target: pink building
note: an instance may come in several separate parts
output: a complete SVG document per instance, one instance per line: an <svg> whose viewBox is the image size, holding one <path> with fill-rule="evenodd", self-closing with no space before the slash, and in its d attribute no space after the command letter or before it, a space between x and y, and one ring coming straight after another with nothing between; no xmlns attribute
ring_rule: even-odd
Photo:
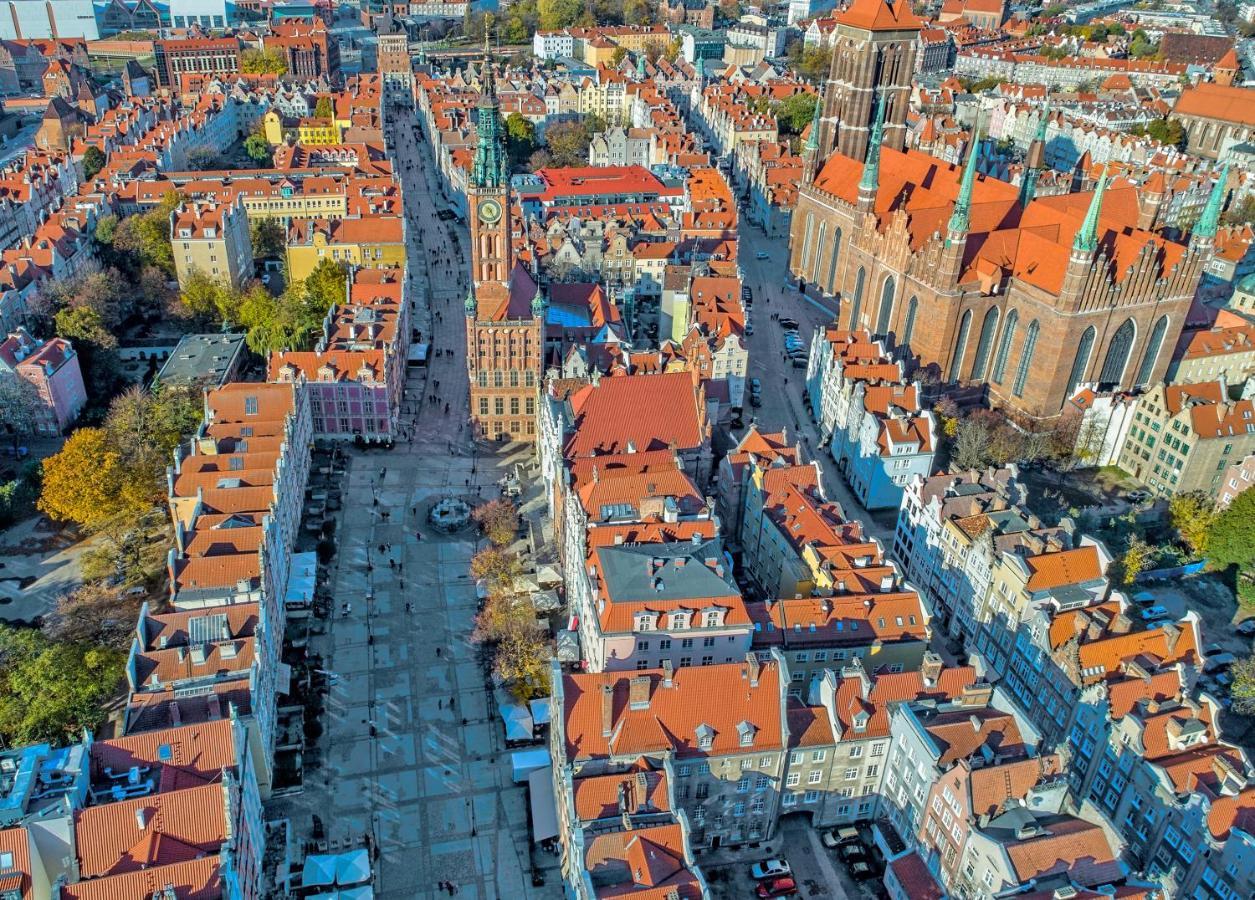
<svg viewBox="0 0 1255 900"><path fill-rule="evenodd" d="M77 417L87 399L78 358L70 342L57 337L46 341L33 338L25 328L18 327L0 346L0 374L17 377L34 387L39 399L35 431L43 436L61 434Z"/></svg>

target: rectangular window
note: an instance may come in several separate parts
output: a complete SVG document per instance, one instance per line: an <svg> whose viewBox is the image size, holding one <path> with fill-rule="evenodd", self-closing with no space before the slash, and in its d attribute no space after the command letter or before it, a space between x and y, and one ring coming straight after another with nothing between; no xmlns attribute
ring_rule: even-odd
<svg viewBox="0 0 1255 900"><path fill-rule="evenodd" d="M788 774L786 781L786 786L791 787L797 786L800 781L800 773L796 772L792 772Z"/></svg>

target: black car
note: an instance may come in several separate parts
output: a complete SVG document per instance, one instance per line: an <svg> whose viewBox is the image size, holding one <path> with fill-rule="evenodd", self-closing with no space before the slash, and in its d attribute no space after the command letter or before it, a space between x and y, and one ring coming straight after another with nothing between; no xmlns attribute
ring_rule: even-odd
<svg viewBox="0 0 1255 900"><path fill-rule="evenodd" d="M783 328L791 330L794 330L798 328L798 322L794 319L785 317L777 320L778 324Z"/></svg>

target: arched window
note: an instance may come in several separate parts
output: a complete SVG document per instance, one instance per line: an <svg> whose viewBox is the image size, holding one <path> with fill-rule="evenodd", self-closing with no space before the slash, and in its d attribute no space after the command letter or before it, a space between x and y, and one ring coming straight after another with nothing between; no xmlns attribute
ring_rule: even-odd
<svg viewBox="0 0 1255 900"><path fill-rule="evenodd" d="M818 282L818 274L824 258L824 248L827 230L827 221L820 223L818 231L818 238L816 244L816 250L813 261L813 266L809 267L806 274L808 279L813 282Z"/></svg>
<svg viewBox="0 0 1255 900"><path fill-rule="evenodd" d="M949 372L949 381L954 382L961 377L962 365L972 318L971 309L965 311L961 319L957 338Z"/></svg>
<svg viewBox="0 0 1255 900"><path fill-rule="evenodd" d="M799 261L798 272L804 277L810 265L813 234L814 230L814 214L808 213L806 221L802 251Z"/></svg>
<svg viewBox="0 0 1255 900"><path fill-rule="evenodd" d="M1151 379L1169 322L1169 317L1165 315L1160 317L1156 322L1153 328L1142 363L1138 371L1135 386L1141 386L1147 384Z"/></svg>
<svg viewBox="0 0 1255 900"><path fill-rule="evenodd" d="M996 335L999 318L999 310L995 307L988 310L984 318L979 336L975 359L971 376L973 380L983 380L992 347Z"/></svg>
<svg viewBox="0 0 1255 900"><path fill-rule="evenodd" d="M1018 322L1018 310L1012 309L1008 315L999 344L994 364L992 378L995 383L1001 384L1004 378L1010 350L1012 344L1016 334Z"/></svg>
<svg viewBox="0 0 1255 900"><path fill-rule="evenodd" d="M885 281L882 289L876 333L883 335L888 332L891 324L895 289L895 282L893 276L888 276Z"/></svg>
<svg viewBox="0 0 1255 900"><path fill-rule="evenodd" d="M1136 333L1136 326L1131 318L1125 320L1110 340L1099 378L1100 385L1118 385L1122 380L1134 341Z"/></svg>
<svg viewBox="0 0 1255 900"><path fill-rule="evenodd" d="M1069 377L1068 385L1065 395L1065 399L1071 398L1078 384L1084 379L1096 334L1095 326L1090 326L1085 331L1080 340Z"/></svg>
<svg viewBox="0 0 1255 900"><path fill-rule="evenodd" d="M1028 328L1023 346L1020 360L1013 387L1013 396L1022 397L1038 337L1039 329L1038 320L1033 320Z"/></svg>
<svg viewBox="0 0 1255 900"><path fill-rule="evenodd" d="M865 279L865 271L861 266L857 273L849 326L851 330L858 328L861 302Z"/></svg>
<svg viewBox="0 0 1255 900"><path fill-rule="evenodd" d="M837 228L834 234L832 249L827 280L823 287L827 291L831 292L835 290L840 249L842 237L842 232L840 228Z"/></svg>
<svg viewBox="0 0 1255 900"><path fill-rule="evenodd" d="M908 304L906 319L901 340L902 345L909 345L912 338L918 307L918 297L912 296Z"/></svg>

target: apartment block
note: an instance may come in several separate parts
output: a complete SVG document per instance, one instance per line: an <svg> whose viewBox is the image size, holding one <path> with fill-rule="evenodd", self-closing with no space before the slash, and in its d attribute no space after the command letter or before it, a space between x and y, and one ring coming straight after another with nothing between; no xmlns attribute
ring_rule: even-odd
<svg viewBox="0 0 1255 900"><path fill-rule="evenodd" d="M185 286L194 271L237 288L253 277L253 254L248 218L241 199L232 202L221 204L180 204L170 215L171 239L176 272L181 286Z"/></svg>
<svg viewBox="0 0 1255 900"><path fill-rule="evenodd" d="M86 402L86 392L77 355L71 343L61 338L36 339L24 328L20 327L0 343L0 377L16 379L29 386L34 416L33 429L35 433L47 436L62 434L75 420Z"/></svg>

